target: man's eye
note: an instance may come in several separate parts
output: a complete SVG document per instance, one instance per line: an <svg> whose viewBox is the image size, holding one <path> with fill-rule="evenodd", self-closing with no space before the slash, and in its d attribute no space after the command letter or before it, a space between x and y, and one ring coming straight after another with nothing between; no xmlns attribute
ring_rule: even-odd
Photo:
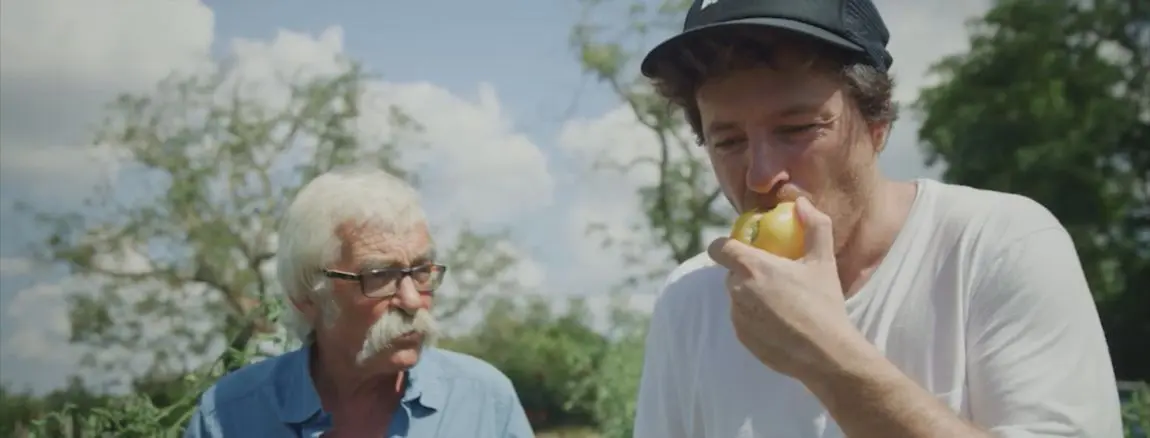
<svg viewBox="0 0 1150 438"><path fill-rule="evenodd" d="M790 125L782 126L777 129L779 133L786 134L799 134L803 133L808 132L820 126L819 124L805 124L803 125Z"/></svg>
<svg viewBox="0 0 1150 438"><path fill-rule="evenodd" d="M744 143L743 139L739 138L733 138L731 139L724 139L717 141L713 143L713 147L717 150L730 150L734 149Z"/></svg>

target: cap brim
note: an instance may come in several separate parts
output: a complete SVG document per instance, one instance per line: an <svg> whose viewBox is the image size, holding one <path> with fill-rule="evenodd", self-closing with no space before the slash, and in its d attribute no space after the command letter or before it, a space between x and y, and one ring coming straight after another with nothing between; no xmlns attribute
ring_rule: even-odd
<svg viewBox="0 0 1150 438"><path fill-rule="evenodd" d="M739 27L761 27L786 30L817 39L824 42L850 50L860 52L865 52L864 48L822 28L805 23L785 18L757 17L752 17L741 19L731 20L697 27L677 35L666 40L655 47L645 56L640 66L641 72L644 76L651 77L655 74L654 70L658 60L670 53L683 42L717 30Z"/></svg>

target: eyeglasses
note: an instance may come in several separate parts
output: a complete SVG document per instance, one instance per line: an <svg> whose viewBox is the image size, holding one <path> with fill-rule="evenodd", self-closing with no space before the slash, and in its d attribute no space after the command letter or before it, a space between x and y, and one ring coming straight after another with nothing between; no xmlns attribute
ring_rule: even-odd
<svg viewBox="0 0 1150 438"><path fill-rule="evenodd" d="M431 292L440 286L447 270L447 266L436 264L427 264L408 268L387 268L366 270L360 273L353 273L327 269L321 271L328 278L360 282L362 294L366 297L374 299L383 299L395 295L398 291L398 284L405 277L410 277L419 292Z"/></svg>

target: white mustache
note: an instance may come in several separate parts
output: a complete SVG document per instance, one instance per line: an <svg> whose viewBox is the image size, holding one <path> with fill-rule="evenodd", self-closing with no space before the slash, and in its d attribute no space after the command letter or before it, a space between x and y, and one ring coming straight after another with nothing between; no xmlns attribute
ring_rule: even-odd
<svg viewBox="0 0 1150 438"><path fill-rule="evenodd" d="M363 346L357 357L357 363L361 364L380 353L389 349L396 338L409 333L416 333L422 335L424 340L423 345L433 345L439 334L438 324L427 309L419 309L413 316L401 310L392 310L380 317L370 328L364 340Z"/></svg>

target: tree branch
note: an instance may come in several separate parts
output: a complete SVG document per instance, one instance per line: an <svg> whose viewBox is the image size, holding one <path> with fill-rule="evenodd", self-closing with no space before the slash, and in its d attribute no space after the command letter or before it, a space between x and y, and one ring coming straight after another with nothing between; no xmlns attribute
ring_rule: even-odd
<svg viewBox="0 0 1150 438"><path fill-rule="evenodd" d="M708 216L712 205L722 193L721 188L716 188L701 201L696 207L695 213L697 217L704 217Z"/></svg>

